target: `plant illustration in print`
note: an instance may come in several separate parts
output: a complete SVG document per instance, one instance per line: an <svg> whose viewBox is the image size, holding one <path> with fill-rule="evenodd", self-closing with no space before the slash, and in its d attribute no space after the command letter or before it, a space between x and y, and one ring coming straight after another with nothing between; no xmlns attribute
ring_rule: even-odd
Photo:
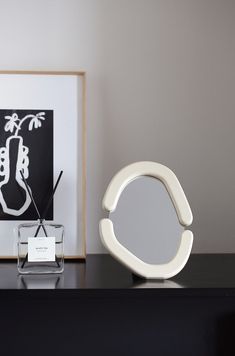
<svg viewBox="0 0 235 356"><path fill-rule="evenodd" d="M31 192L42 211L45 203L53 188L53 110L0 110L0 111L0 220L33 220L36 218L35 213L31 205L31 200L21 176L20 172L22 171L24 176L27 180ZM53 204L46 218L53 219Z"/></svg>

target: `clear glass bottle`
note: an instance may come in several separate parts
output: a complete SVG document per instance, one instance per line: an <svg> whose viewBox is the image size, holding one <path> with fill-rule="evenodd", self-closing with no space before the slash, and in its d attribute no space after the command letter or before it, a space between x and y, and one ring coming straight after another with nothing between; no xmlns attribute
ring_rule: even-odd
<svg viewBox="0 0 235 356"><path fill-rule="evenodd" d="M31 223L23 223L18 226L18 259L17 266L20 274L39 274L62 273L64 269L64 225L53 223L48 223L43 220L38 220L37 222Z"/></svg>

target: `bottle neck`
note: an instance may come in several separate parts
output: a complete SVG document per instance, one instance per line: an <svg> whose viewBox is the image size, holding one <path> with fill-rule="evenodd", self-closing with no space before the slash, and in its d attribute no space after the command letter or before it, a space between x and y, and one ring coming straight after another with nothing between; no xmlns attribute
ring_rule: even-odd
<svg viewBox="0 0 235 356"><path fill-rule="evenodd" d="M38 225L44 225L45 223L45 219L41 218L43 219L38 219L37 221Z"/></svg>

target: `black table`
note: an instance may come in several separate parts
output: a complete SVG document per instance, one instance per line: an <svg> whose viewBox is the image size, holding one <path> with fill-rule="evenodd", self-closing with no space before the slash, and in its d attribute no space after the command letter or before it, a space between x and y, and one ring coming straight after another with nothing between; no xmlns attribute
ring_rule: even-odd
<svg viewBox="0 0 235 356"><path fill-rule="evenodd" d="M235 255L229 254L205 255L192 255L183 271L169 281L146 281L135 277L125 268L108 255L88 255L86 262L66 262L63 275L37 276L28 276L18 275L15 262L0 262L0 343L1 355L86 355L152 355L169 356L173 355L188 356L235 355Z"/></svg>

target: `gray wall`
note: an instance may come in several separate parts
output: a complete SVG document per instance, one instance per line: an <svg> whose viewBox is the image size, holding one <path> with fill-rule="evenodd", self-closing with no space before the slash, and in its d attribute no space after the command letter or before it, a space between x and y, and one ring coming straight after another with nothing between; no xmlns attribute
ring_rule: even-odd
<svg viewBox="0 0 235 356"><path fill-rule="evenodd" d="M103 252L98 233L98 221L103 214L101 208L101 199L111 177L124 165L139 160L153 160L169 166L179 178L191 205L194 215L193 231L195 235L194 252L235 252L234 220L235 216L235 139L235 70L235 0L33 0L0 0L0 42L1 46L0 69L65 70L87 70L88 160L87 164L88 184L88 252Z"/></svg>

